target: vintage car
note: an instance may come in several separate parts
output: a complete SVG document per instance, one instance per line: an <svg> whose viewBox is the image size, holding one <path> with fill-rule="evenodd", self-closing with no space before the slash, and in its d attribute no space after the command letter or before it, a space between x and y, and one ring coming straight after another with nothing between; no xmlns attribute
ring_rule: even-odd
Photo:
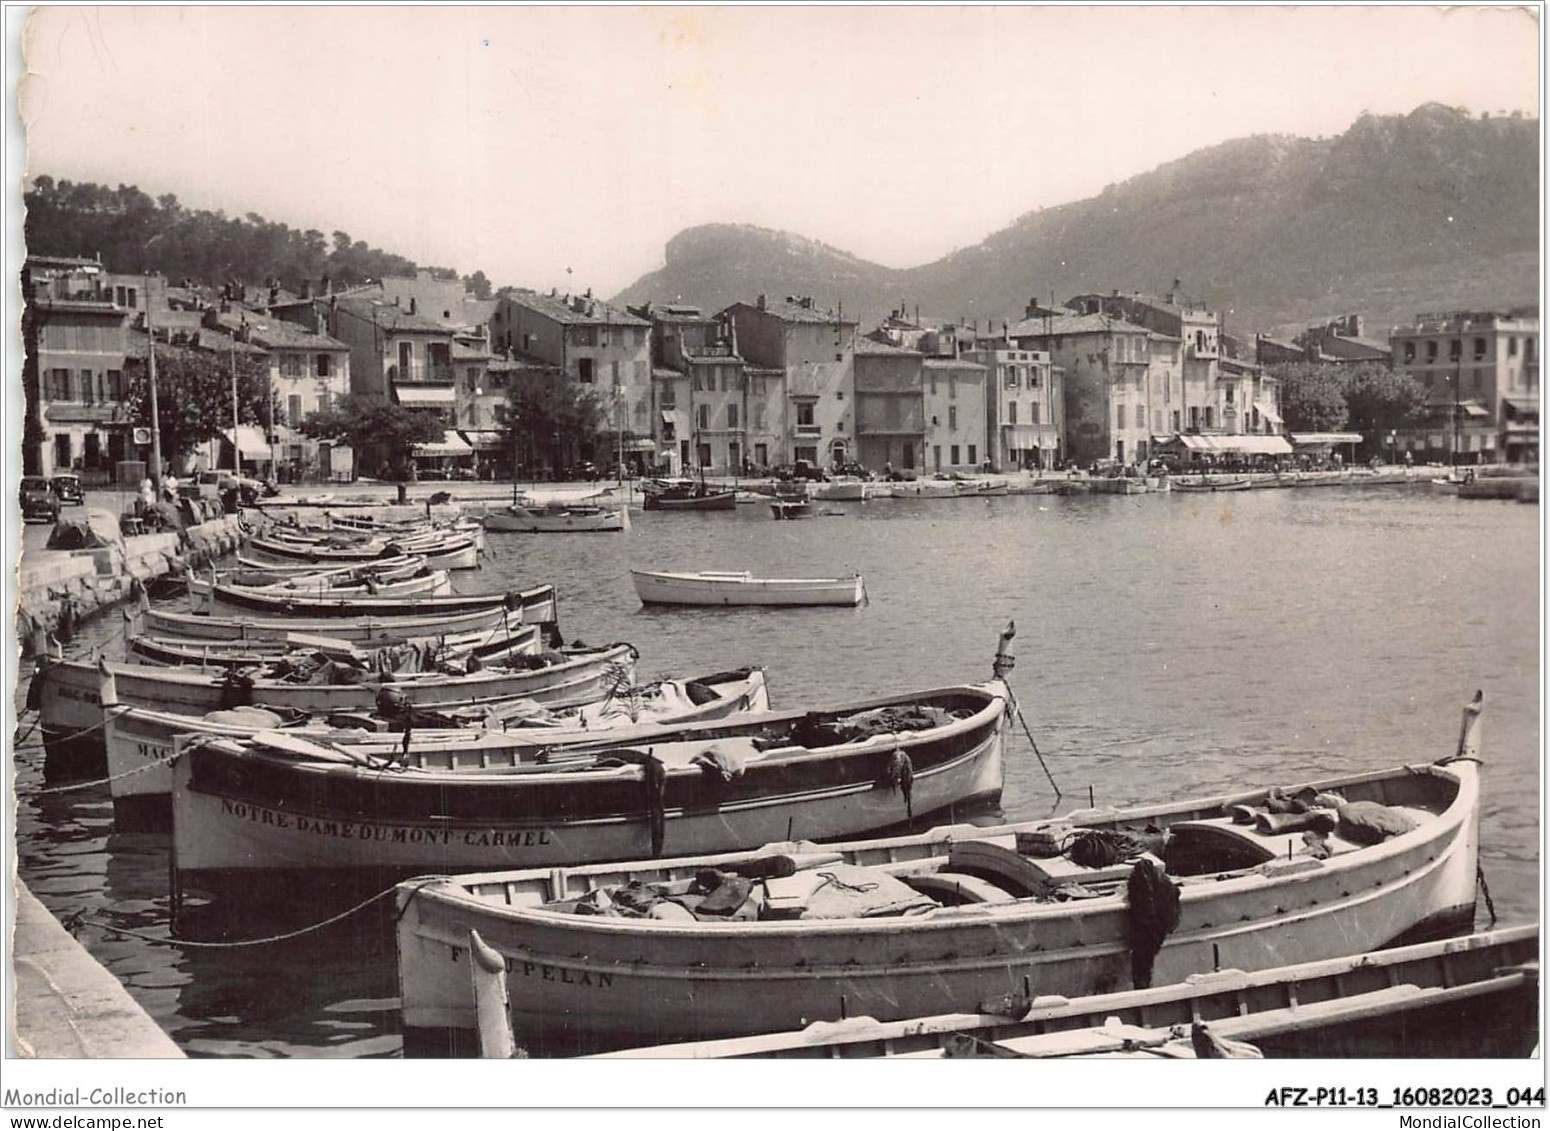
<svg viewBox="0 0 1550 1131"><path fill-rule="evenodd" d="M39 476L25 476L20 480L19 499L24 521L57 521L60 511L60 503L54 492L49 479Z"/></svg>
<svg viewBox="0 0 1550 1131"><path fill-rule="evenodd" d="M51 481L52 493L61 504L84 505L84 491L79 476L72 474L61 474L53 477Z"/></svg>

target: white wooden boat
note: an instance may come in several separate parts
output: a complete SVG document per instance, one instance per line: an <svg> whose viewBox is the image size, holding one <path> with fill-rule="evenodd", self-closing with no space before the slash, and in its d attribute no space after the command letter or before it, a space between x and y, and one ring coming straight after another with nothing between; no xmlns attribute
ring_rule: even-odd
<svg viewBox="0 0 1550 1131"><path fill-rule="evenodd" d="M205 611L213 604L212 595L215 586L233 586L243 590L258 590L280 597L302 595L317 598L332 596L366 596L381 598L421 595L426 596L445 596L453 594L447 570L425 570L399 577L354 576L355 570L329 571L317 574L271 575L258 570L240 570L201 577L190 570L186 575L186 585L195 611Z"/></svg>
<svg viewBox="0 0 1550 1131"><path fill-rule="evenodd" d="M643 604L711 606L755 606L860 605L866 597L864 581L859 573L847 578L813 579L757 579L748 571L663 572L631 570L636 592Z"/></svg>
<svg viewBox="0 0 1550 1131"><path fill-rule="evenodd" d="M1172 476L1172 492L1201 493L1249 490L1253 485L1247 477L1202 475L1198 476Z"/></svg>
<svg viewBox="0 0 1550 1131"><path fill-rule="evenodd" d="M1004 996L1079 995L1174 982L1221 965L1251 971L1377 949L1429 931L1466 930L1474 911L1478 846L1477 699L1466 712L1457 756L1429 763L1308 782L1315 795L1341 794L1344 808L1321 853L1299 832L1234 824L1234 810L1268 805L1269 789L1128 810L1084 810L1064 818L988 828L960 825L909 837L804 848L774 845L752 852L625 864L527 869L450 878L398 889L400 986L405 1028L470 1029L474 1022L465 949L473 929L504 959L512 975L512 1016L524 1040L600 1050L643 1043L751 1035L855 1015L887 1020L965 1010ZM736 920L575 913L577 899L606 911L622 884L659 885L642 895L664 899L710 869L722 875L740 868L775 875L739 906ZM1162 873L1153 859L1085 868L1064 855L1034 858L1051 844L1086 845L1152 827L1166 831ZM1387 817L1414 822L1410 830L1364 846L1346 837L1346 815L1358 801L1378 803ZM1136 913L1141 907L1177 906L1177 919Z"/></svg>
<svg viewBox="0 0 1550 1131"><path fill-rule="evenodd" d="M854 476L838 476L828 481L817 484L813 491L813 498L822 501L864 501L868 494L869 482Z"/></svg>
<svg viewBox="0 0 1550 1131"><path fill-rule="evenodd" d="M1237 969L1202 971L1170 985L1068 998L1057 995L1008 1002L1012 1016L961 1012L886 1023L860 1016L790 1032L650 1047L600 1055L638 1059L768 1058L1149 1057L1196 1059L1200 1037L1249 1044L1264 1057L1525 1058L1538 1042L1538 926L1533 924L1248 973Z"/></svg>
<svg viewBox="0 0 1550 1131"><path fill-rule="evenodd" d="M483 520L485 529L494 532L541 533L609 532L628 530L630 526L628 508L562 504L550 505L526 505L514 503L500 509L489 512Z"/></svg>
<svg viewBox="0 0 1550 1131"><path fill-rule="evenodd" d="M381 617L451 616L499 607L514 608L522 604L516 593L444 594L422 593L384 594L348 589L329 589L320 594L311 591L240 586L222 581L201 583L199 590L190 579L190 590L197 612L203 608L220 615L255 615L275 617L340 618Z"/></svg>
<svg viewBox="0 0 1550 1131"><path fill-rule="evenodd" d="M642 483L643 510L734 510L736 505L736 490L729 488L712 488L702 482L697 484L687 479L647 480Z"/></svg>
<svg viewBox="0 0 1550 1131"><path fill-rule="evenodd" d="M800 497L790 496L775 496L769 500L772 517L777 520L791 520L811 516L811 500L804 496Z"/></svg>
<svg viewBox="0 0 1550 1131"><path fill-rule="evenodd" d="M286 733L358 759L366 767L391 762L418 769L458 771L535 763L541 754L555 762L565 748L625 742L660 727L764 713L770 709L763 669L751 668L688 679L666 680L637 689L609 688L609 695L585 704L547 708L531 700L491 707L488 716L455 729L415 726L406 749L402 733L338 728L338 715L310 717L286 724ZM99 692L105 706L103 735L117 827L162 825L170 822L171 760L179 748L209 738L255 739L280 724L277 716L247 711L220 711L197 717L152 708L115 704L116 681L102 679Z"/></svg>
<svg viewBox="0 0 1550 1131"><path fill-rule="evenodd" d="M419 555L402 555L360 563L321 567L314 563L266 561L245 556L239 552L235 569L229 572L238 572L251 576L257 581L264 576L279 580L289 577L312 577L324 575L371 576L380 578L401 576L400 571L407 569L410 575L427 567L424 557ZM217 570L219 577L229 571Z"/></svg>
<svg viewBox="0 0 1550 1131"><path fill-rule="evenodd" d="M1007 702L1005 686L999 682L877 699L820 712L794 711L638 730L593 747L593 760L509 765L493 771L478 765L384 773L380 764L300 751L218 740L193 747L173 764L174 857L184 883L217 892L253 869L366 870L377 876L518 865L550 868L671 851L714 852L788 833L830 836L887 827L975 800L998 798L1002 785L1001 749ZM903 778L891 771L909 764Z"/></svg>
<svg viewBox="0 0 1550 1131"><path fill-rule="evenodd" d="M372 711L385 688L390 688L415 707L479 706L524 698L546 704L569 705L596 701L606 692L605 675L609 664L633 664L634 650L629 644L586 651L560 662L528 670L490 669L466 675L421 674L351 683L306 683L186 668L103 661L115 681L117 702L198 716L213 710L248 705L312 715L343 711ZM62 750L77 742L100 752L103 717L98 666L88 661L46 659L33 679L39 690L40 725L45 743Z"/></svg>
<svg viewBox="0 0 1550 1131"><path fill-rule="evenodd" d="M411 553L423 556L430 567L441 569L470 569L478 566L478 550L475 538L465 534L396 539L374 538L355 540L337 536L333 538L306 538L273 530L267 534L250 536L249 549L284 562L306 562L323 565L359 563Z"/></svg>
<svg viewBox="0 0 1550 1131"><path fill-rule="evenodd" d="M977 480L970 482L961 482L959 486L961 494L977 497L997 497L1010 495L1010 486L1006 481L998 480Z"/></svg>
<svg viewBox="0 0 1550 1131"><path fill-rule="evenodd" d="M139 612L143 631L150 635L209 640L284 640L296 634L330 636L358 643L400 643L404 640L479 631L504 624L508 608L502 603L459 615L430 614L410 616L289 616L263 617L251 614L234 617L221 617L144 607ZM545 585L518 594L525 622L547 626L551 639L556 635L557 607L553 586Z"/></svg>
<svg viewBox="0 0 1550 1131"><path fill-rule="evenodd" d="M1147 493L1149 489L1145 479L1119 476L1111 477L1095 477L1087 481L1091 493L1101 494L1139 495Z"/></svg>

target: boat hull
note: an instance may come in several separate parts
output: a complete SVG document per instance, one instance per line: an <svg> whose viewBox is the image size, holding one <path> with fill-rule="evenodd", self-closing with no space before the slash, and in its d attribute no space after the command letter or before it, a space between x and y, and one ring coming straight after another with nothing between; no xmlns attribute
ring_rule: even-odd
<svg viewBox="0 0 1550 1131"><path fill-rule="evenodd" d="M173 764L174 848L178 873L188 885L223 890L236 872L252 869L363 872L378 877L489 868L548 867L651 855L652 834L640 770L632 765L582 776L574 773L437 775L426 780L385 779L378 771L335 766L264 765L214 749L195 749ZM948 689L948 694L976 697L973 717L931 731L881 735L847 747L794 759L750 760L742 774L726 782L685 761L668 766L662 802L662 844L670 853L717 853L785 837L832 838L888 828L1001 796L1005 698L984 689ZM716 736L795 716L788 712L741 724L737 719L633 732L612 745L659 749L676 737L698 742L728 741ZM878 774L897 749L908 753L915 764L910 799Z"/></svg>
<svg viewBox="0 0 1550 1131"><path fill-rule="evenodd" d="M232 688L220 677L194 670L110 663L119 702L195 716L243 703L312 715L374 709L382 683L310 685L258 679L248 691ZM632 662L633 649L620 644L547 667L525 671L485 671L463 676L433 675L401 678L388 685L402 693L409 704L425 708L475 705L529 698L543 705L570 706L596 701L606 693L605 676L609 664ZM102 752L101 728L104 722L98 668L87 661L55 661L33 678L40 681L40 725L45 743L62 749L72 742Z"/></svg>
<svg viewBox="0 0 1550 1131"><path fill-rule="evenodd" d="M864 582L860 576L842 579L754 579L745 575L671 574L631 571L636 590L643 604L706 606L853 606L861 604L865 597Z"/></svg>
<svg viewBox="0 0 1550 1131"><path fill-rule="evenodd" d="M666 497L646 493L644 497L643 510L678 511L712 511L735 510L736 504L736 491L729 490L724 492L714 492L703 495L680 498Z"/></svg>
<svg viewBox="0 0 1550 1131"><path fill-rule="evenodd" d="M864 501L868 493L868 483L862 480L853 481L833 481L819 484L813 491L813 498L824 501Z"/></svg>
<svg viewBox="0 0 1550 1131"><path fill-rule="evenodd" d="M629 528L628 509L623 507L585 511L566 511L556 514L513 507L502 511L492 511L484 519L485 529L491 532L530 533L622 532Z"/></svg>
<svg viewBox="0 0 1550 1131"><path fill-rule="evenodd" d="M801 1028L813 1021L863 1015L889 1021L913 1015L969 1011L1005 995L1079 995L1111 991L1132 984L1123 899L968 906L913 919L735 924L666 924L547 913L501 906L473 896L462 884L445 882L400 895L400 984L406 1028L469 1029L474 1023L466 962L457 962L472 929L507 960L514 1022L524 1039L601 1049ZM1433 824L1344 860L1292 865L1283 879L1257 873L1183 885L1180 924L1165 940L1153 963L1153 984L1170 983L1223 965L1251 971L1380 948L1424 928L1459 928L1473 919L1477 849L1478 785L1472 764L1414 768L1418 774L1449 774L1458 784L1454 800ZM994 836L996 831L959 827L958 840ZM874 859L894 860L889 841L880 841Z"/></svg>

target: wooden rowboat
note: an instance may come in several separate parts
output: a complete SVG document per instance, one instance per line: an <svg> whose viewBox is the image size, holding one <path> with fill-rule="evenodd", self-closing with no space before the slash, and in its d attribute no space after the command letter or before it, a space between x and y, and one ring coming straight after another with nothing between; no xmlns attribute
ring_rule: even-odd
<svg viewBox="0 0 1550 1131"><path fill-rule="evenodd" d="M1538 1041L1538 925L1528 925L1249 973L1239 970L1204 971L1172 985L1071 998L1053 995L1008 1004L1018 1017L966 1012L890 1022L858 1017L785 1033L633 1049L602 1056L645 1059L773 1057L777 1058L1134 1057L1196 1059L1199 1037L1248 1043L1264 1057L1527 1058Z"/></svg>
<svg viewBox="0 0 1550 1131"><path fill-rule="evenodd" d="M477 706L528 698L544 704L569 705L593 702L605 695L605 672L610 664L632 664L634 649L626 643L579 653L564 661L528 670L491 669L458 676L432 673L350 683L306 683L180 668L102 661L116 682L116 702L198 716L213 710L244 705L263 706L280 712L318 715L341 711L372 711L385 687L401 694L406 702L420 708ZM101 751L103 718L98 665L85 661L46 659L33 678L39 693L40 724L46 744L62 748L73 741Z"/></svg>
<svg viewBox="0 0 1550 1131"><path fill-rule="evenodd" d="M1176 492L1215 492L1249 490L1253 485L1247 477L1198 476L1194 477L1174 476L1172 480L1172 490Z"/></svg>
<svg viewBox="0 0 1550 1131"><path fill-rule="evenodd" d="M662 572L631 570L636 592L643 604L710 606L763 606L860 605L866 598L864 581L859 573L847 578L813 579L760 579L745 571Z"/></svg>
<svg viewBox="0 0 1550 1131"><path fill-rule="evenodd" d="M1342 795L1338 832L1324 837L1322 854L1300 832L1234 824L1234 811L1271 804L1270 789L1122 811L1086 809L1064 819L987 828L959 825L912 837L645 862L471 875L399 887L399 966L405 1028L470 1029L474 1018L466 956L470 931L476 930L512 972L512 1018L525 1041L587 1050L795 1029L813 1021L865 1015L884 1021L970 1009L1005 996L1080 995L1172 982L1221 966L1251 971L1376 949L1424 932L1466 929L1474 914L1478 844L1477 699L1466 712L1458 753L1443 761L1309 782L1314 797ZM623 884L637 884L636 908L694 885L713 891L738 869L770 876L729 918L576 914L577 899L605 908ZM1049 844L1118 845L1149 826L1166 831L1162 870L1151 856L1083 866L1062 855L1045 857ZM1410 828L1370 845L1347 837L1347 817L1373 808Z"/></svg>
<svg viewBox="0 0 1550 1131"><path fill-rule="evenodd" d="M519 607L520 601L516 594L498 593L436 595L429 593L386 595L344 589L327 590L320 594L308 591L241 586L225 582L202 582L197 590L191 580L190 590L199 612L199 602L211 611L232 615L254 614L277 617L335 618L453 616L501 607Z"/></svg>
<svg viewBox="0 0 1550 1131"><path fill-rule="evenodd" d="M321 565L354 564L411 553L423 556L431 568L460 569L475 568L478 563L477 541L470 535L458 535L397 539L369 538L365 540L348 539L341 535L332 540L303 538L271 531L268 535L252 535L249 540L250 549L284 562L307 562Z"/></svg>
<svg viewBox="0 0 1550 1131"><path fill-rule="evenodd" d="M258 570L233 570L203 578L189 571L186 575L186 586L197 612L212 604L212 589L216 586L227 586L245 590L257 590L279 597L303 595L316 598L368 596L381 599L420 595L429 596L445 596L453 593L447 570L424 570L401 576L352 576L353 570L321 572L317 574L271 575Z"/></svg>
<svg viewBox="0 0 1550 1131"><path fill-rule="evenodd" d="M787 497L777 496L770 499L771 514L774 519L781 520L792 520L809 516L811 512L811 501L805 497Z"/></svg>
<svg viewBox="0 0 1550 1131"><path fill-rule="evenodd" d="M1007 702L1004 684L994 683L884 698L815 713L798 711L637 730L594 747L592 761L384 773L382 767L216 740L190 750L173 764L174 855L185 884L218 891L252 869L319 869L318 884L331 882L328 872L373 872L373 878L515 865L556 867L670 851L713 852L787 833L825 837L893 826L919 815L998 797L1002 787L1001 749ZM895 718L921 729L893 731Z"/></svg>
<svg viewBox="0 0 1550 1131"><path fill-rule="evenodd" d="M419 555L403 555L360 563L321 567L312 563L263 561L238 554L238 565L234 571L216 571L219 577L228 572L242 572L256 579L266 576L279 580L289 577L313 577L323 575L341 575L359 577L393 578L401 575L400 570L408 569L410 575L426 567L425 559Z"/></svg>
<svg viewBox="0 0 1550 1131"><path fill-rule="evenodd" d="M537 533L610 532L628 530L630 525L627 507L607 507L559 504L546 506L529 506L513 503L502 509L489 512L483 520L485 529L492 532Z"/></svg>
<svg viewBox="0 0 1550 1131"><path fill-rule="evenodd" d="M736 491L732 489L713 489L702 483L697 485L688 480L647 480L642 485L644 510L734 510L736 506Z"/></svg>
<svg viewBox="0 0 1550 1131"><path fill-rule="evenodd" d="M323 716L287 725L286 733L359 760L361 766L379 766L392 762L405 769L463 771L518 766L545 756L555 762L566 749L626 742L654 728L768 712L769 701L763 670L751 668L688 679L667 680L625 693L612 688L609 696L578 706L547 708L533 701L492 708L488 718L457 729L414 728L406 747L404 733L339 728ZM114 682L104 679L101 691L106 713L103 734L116 822L144 827L170 823L171 761L179 747L214 737L253 740L278 725L278 718L265 719L251 711L218 711L202 718L150 708L113 704Z"/></svg>

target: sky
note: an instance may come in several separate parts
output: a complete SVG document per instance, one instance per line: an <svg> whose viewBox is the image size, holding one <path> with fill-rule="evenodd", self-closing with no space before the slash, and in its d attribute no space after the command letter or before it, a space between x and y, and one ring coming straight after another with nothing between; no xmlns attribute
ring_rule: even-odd
<svg viewBox="0 0 1550 1131"><path fill-rule="evenodd" d="M174 193L184 204L348 234L425 264L484 271L496 283L612 294L663 263L665 243L685 227L722 221L786 229L891 267L915 266L981 240L1028 211L1080 199L1207 145L1262 132L1324 137L1342 132L1362 113L1402 114L1429 100L1480 111L1537 113L1539 26L1531 13L1514 9L1302 7L1221 8L937 7L723 8L50 7L33 11L24 43L27 72L19 96L31 173Z"/></svg>

